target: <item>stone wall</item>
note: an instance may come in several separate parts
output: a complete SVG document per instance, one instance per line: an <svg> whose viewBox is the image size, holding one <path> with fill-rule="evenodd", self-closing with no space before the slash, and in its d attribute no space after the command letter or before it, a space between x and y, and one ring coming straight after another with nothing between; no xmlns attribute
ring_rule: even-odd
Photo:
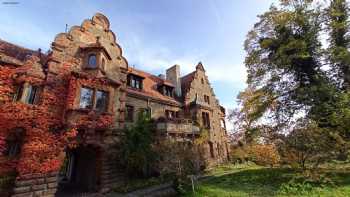
<svg viewBox="0 0 350 197"><path fill-rule="evenodd" d="M32 197L41 196L46 197L55 196L58 184L58 174L56 173L52 173L45 176L43 175L31 175L27 177L24 177L15 181L15 186L13 190L13 193L12 197Z"/></svg>
<svg viewBox="0 0 350 197"><path fill-rule="evenodd" d="M205 151L208 162L211 166L222 162L227 159L227 152L226 148L227 139L225 129L221 128L221 123L220 121L224 118L224 114L222 112L218 101L211 86L202 64L200 63L196 66L196 70L193 81L191 83L189 90L185 94L185 103L188 107L192 103L196 101L198 105L196 108L196 105L193 109L196 113L196 118L199 123L202 124L202 112L206 112L209 113L210 124L209 135L209 140L212 144L213 152L213 157L210 151L210 145L208 144L203 147ZM204 101L204 96L209 96L209 104ZM188 116L192 116L192 114L187 114Z"/></svg>
<svg viewBox="0 0 350 197"><path fill-rule="evenodd" d="M131 96L127 96L126 101L126 105L130 105L134 107L134 120L136 120L138 112L143 108L151 108L152 113L151 116L153 119L157 119L161 117L165 117L165 111L168 110L177 111L181 111L181 108L176 106L168 105L157 102L152 101L151 99L147 100L147 98L142 98L144 99L138 98L136 98Z"/></svg>

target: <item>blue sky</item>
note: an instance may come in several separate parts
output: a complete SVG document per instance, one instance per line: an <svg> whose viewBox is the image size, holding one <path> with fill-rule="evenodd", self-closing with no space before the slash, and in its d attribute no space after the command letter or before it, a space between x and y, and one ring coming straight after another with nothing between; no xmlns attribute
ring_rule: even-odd
<svg viewBox="0 0 350 197"><path fill-rule="evenodd" d="M165 69L175 64L180 64L183 75L191 71L200 60L204 65L215 92L221 104L228 108L235 106L237 93L244 89L246 76L244 62L245 53L243 49L243 42L247 33L258 20L256 16L266 11L274 0L136 0L119 0L111 1L95 0L71 0L55 1L33 0L16 0L17 4L4 4L5 0L0 1L0 38L33 49L41 48L47 51L56 34L65 31L65 23L70 26L79 25L84 19L92 17L96 12L100 12L107 16L111 23L111 28L117 36L117 40L123 49L124 55L128 60L130 65L157 74L164 73ZM6 0L8 3L15 0Z"/></svg>

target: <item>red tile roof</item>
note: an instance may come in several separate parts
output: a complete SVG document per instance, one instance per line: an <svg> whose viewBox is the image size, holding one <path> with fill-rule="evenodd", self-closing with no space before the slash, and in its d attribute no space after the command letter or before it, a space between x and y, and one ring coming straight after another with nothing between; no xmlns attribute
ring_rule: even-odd
<svg viewBox="0 0 350 197"><path fill-rule="evenodd" d="M138 95L152 98L158 100L168 102L170 102L174 104L181 104L180 102L175 99L176 98L166 96L162 94L158 91L158 86L163 84L166 85L174 87L174 85L169 81L161 78L149 73L139 70L133 68L129 68L127 72L141 77L144 78L143 83L143 88L142 90L138 90L130 87L128 87L127 92L130 94L134 94Z"/></svg>
<svg viewBox="0 0 350 197"><path fill-rule="evenodd" d="M36 51L19 46L15 44L10 43L0 39L0 54L2 54L8 57L12 58L21 62L26 62L24 61L28 59L27 58L33 55L37 56L40 58L40 62L44 64L46 61L48 57L48 56L44 54L39 51Z"/></svg>
<svg viewBox="0 0 350 197"><path fill-rule="evenodd" d="M0 53L1 53L14 58L18 60L23 61L28 57L26 56L30 56L37 53L37 51L35 51L21 47L17 45L10 43L0 39Z"/></svg>

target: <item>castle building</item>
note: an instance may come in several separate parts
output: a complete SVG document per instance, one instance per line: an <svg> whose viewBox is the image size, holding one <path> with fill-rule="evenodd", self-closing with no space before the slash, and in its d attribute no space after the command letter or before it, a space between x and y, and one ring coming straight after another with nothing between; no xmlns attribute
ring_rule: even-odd
<svg viewBox="0 0 350 197"><path fill-rule="evenodd" d="M169 138L181 141L190 142L201 134L203 129L208 131L208 139L203 148L208 165L215 165L228 160L228 142L225 124L225 110L219 103L210 84L203 65L200 61L194 71L184 76L180 74L180 65L175 65L166 70L165 74L155 75L130 67L122 53L122 49L117 42L115 34L111 31L109 20L103 15L99 13L84 21L80 26L74 26L66 33L59 33L52 42L50 52L46 54L25 48L0 40L0 141L4 139L1 145L0 165L8 167L0 171L2 173L20 169L22 173L17 177L12 196L55 196L59 180L57 169L63 166L55 166L64 157L68 158L64 164L66 183L74 182L89 190L99 190L116 181L120 170L115 170L115 164L110 156L115 144L119 142L119 136L125 127L134 123L139 112L147 110L155 121L157 131L161 139ZM62 130L76 128L75 145L70 148L55 148L65 143L57 140ZM42 166L37 169L27 169L28 161L39 162L38 160L46 162L47 166ZM45 157L35 148L40 143L49 147ZM37 136L46 136L44 140Z"/></svg>

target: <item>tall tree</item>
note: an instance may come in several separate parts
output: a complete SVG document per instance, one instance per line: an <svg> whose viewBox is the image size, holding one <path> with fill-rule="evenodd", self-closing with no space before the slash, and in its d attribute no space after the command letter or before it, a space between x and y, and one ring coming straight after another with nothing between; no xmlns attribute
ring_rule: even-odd
<svg viewBox="0 0 350 197"><path fill-rule="evenodd" d="M350 90L350 53L349 49L350 45L350 37L349 33L350 29L349 18L349 6L346 0L332 0L329 7L326 11L326 15L328 20L327 27L329 31L329 58L332 70L333 75L339 87L343 89Z"/></svg>
<svg viewBox="0 0 350 197"><path fill-rule="evenodd" d="M281 0L280 6L271 6L270 10L261 15L259 21L248 34L245 44L247 55L245 63L248 71L248 87L252 89L254 93L250 97L247 91L238 98L247 105L243 105L241 112L246 112L243 117L255 122L254 128L269 128L260 123L268 120L277 125L275 131L286 131L297 134L304 130L297 127L300 122L304 122L305 128L315 128L314 131L321 131L321 137L331 144L336 144L331 153L341 152L346 156L350 139L349 125L350 119L350 95L348 91L344 91L350 84L350 65L348 25L348 6L344 0L333 0L328 8L323 10L311 0ZM330 46L325 52L322 48L320 34L323 30L324 24L328 23ZM332 68L329 72L324 67L325 63L330 63ZM315 143L315 149L322 148L322 144ZM322 20L324 12L330 20ZM244 108L253 109L259 109L252 112ZM331 154L323 154L330 159ZM337 83L331 83L334 78ZM329 61L324 61L327 56ZM314 142L322 142L321 139ZM260 120L259 125L255 123Z"/></svg>
<svg viewBox="0 0 350 197"><path fill-rule="evenodd" d="M325 74L321 69L322 65L321 60L321 44L319 40L319 33L321 29L321 19L319 9L312 8L312 1L283 0L279 8L272 6L269 11L260 16L260 20L248 34L245 44L245 48L247 55L245 63L248 71L248 78L247 82L252 88L264 91L265 94L269 94L274 101L274 116L275 121L286 126L296 115L307 114L314 105L315 98L318 98L318 88L322 86L326 80Z"/></svg>

